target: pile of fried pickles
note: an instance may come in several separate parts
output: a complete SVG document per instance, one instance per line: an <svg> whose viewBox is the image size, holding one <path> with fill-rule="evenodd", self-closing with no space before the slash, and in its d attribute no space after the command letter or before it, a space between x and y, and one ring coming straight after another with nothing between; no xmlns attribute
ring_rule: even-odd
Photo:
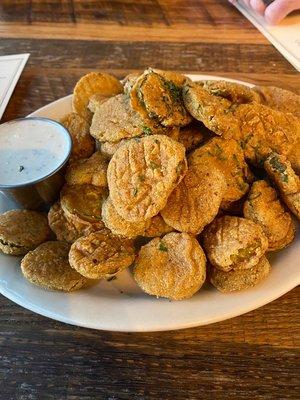
<svg viewBox="0 0 300 400"><path fill-rule="evenodd" d="M48 215L28 210L13 210L0 215L0 251L14 255L25 255L21 262L21 271L31 283L52 290L73 291L93 284L100 279L116 279L116 274L129 267L138 286L148 294L173 300L181 300L193 296L207 280L220 291L225 293L242 290L255 286L268 276L271 268L266 253L278 251L291 244L295 237L296 226L295 219L300 217L300 97L292 92L275 87L257 86L252 88L237 83L218 80L194 81L179 73L148 68L141 74L133 73L121 81L106 73L92 72L82 77L75 86L73 96L73 111L60 121L69 131L74 143L59 200L51 206Z"/></svg>

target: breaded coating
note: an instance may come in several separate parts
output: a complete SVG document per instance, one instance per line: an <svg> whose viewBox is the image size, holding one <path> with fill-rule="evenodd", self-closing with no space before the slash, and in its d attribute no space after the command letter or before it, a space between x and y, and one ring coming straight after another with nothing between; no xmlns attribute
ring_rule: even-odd
<svg viewBox="0 0 300 400"><path fill-rule="evenodd" d="M231 216L224 216L214 220L204 231L204 248L211 263L215 267L224 271L229 271L233 269L247 269L252 267L257 264L260 259L265 253L268 247L268 240L263 231L261 226L248 219Z"/></svg>
<svg viewBox="0 0 300 400"><path fill-rule="evenodd" d="M172 191L182 179L186 173L187 167L185 156L185 150L182 145L166 136L162 135L153 135L141 138L137 140L133 139L119 148L115 153L109 163L107 175L110 196L117 213L127 220L133 222L143 221L151 218L164 208Z"/></svg>
<svg viewBox="0 0 300 400"><path fill-rule="evenodd" d="M29 252L23 259L21 263L21 269L25 278L33 284L46 289L68 292L74 291L80 289L88 284L88 280L73 269L71 267L68 261L68 257L70 246L68 243L56 241L50 241L42 244L34 250Z"/></svg>
<svg viewBox="0 0 300 400"><path fill-rule="evenodd" d="M47 220L47 216L44 214L39 212L26 210L11 210L0 215L0 251L6 254L15 255L24 255L29 251L35 249L40 244L49 239L51 232Z"/></svg>
<svg viewBox="0 0 300 400"><path fill-rule="evenodd" d="M120 235L129 238L133 238L140 235L143 235L145 230L150 224L150 220L135 222L130 222L123 219L117 212L110 198L108 197L102 206L102 218L105 225L112 233L116 235Z"/></svg>
<svg viewBox="0 0 300 400"><path fill-rule="evenodd" d="M137 79L140 75L140 73L131 73L126 76L125 77L121 82L123 85L124 89L124 93L128 95L130 94L131 90L135 83Z"/></svg>
<svg viewBox="0 0 300 400"><path fill-rule="evenodd" d="M285 113L291 113L298 118L300 118L300 96L293 92L278 87L270 86L256 86L252 89L260 96L260 102L265 105L271 108L281 111Z"/></svg>
<svg viewBox="0 0 300 400"><path fill-rule="evenodd" d="M225 181L224 176L213 160L206 160L203 162L199 162L192 164L189 161L189 168L184 178L181 182L173 191L168 199L167 203L161 214L167 224L171 226L176 230L193 234L198 234L215 218L218 213L221 202L224 195L225 187Z"/></svg>
<svg viewBox="0 0 300 400"><path fill-rule="evenodd" d="M66 174L65 178L68 185L77 185L90 184L96 186L107 186L107 170L108 162L107 158L103 155L101 151L97 151L90 158L86 159L79 160L69 165Z"/></svg>
<svg viewBox="0 0 300 400"><path fill-rule="evenodd" d="M186 152L189 152L197 148L201 142L202 143L206 138L206 133L204 133L204 130L199 127L200 126L193 123L187 126L180 129L178 141L186 148Z"/></svg>
<svg viewBox="0 0 300 400"><path fill-rule="evenodd" d="M192 120L185 108L182 101L182 88L172 81L167 79L160 74L150 69L148 69L138 78L130 93L131 103L131 107L140 114L143 119L147 116L157 120L164 126L185 126Z"/></svg>
<svg viewBox="0 0 300 400"><path fill-rule="evenodd" d="M263 180L253 183L247 199L244 205L244 217L253 221L261 226L268 239L269 244L268 249L270 251L280 250L288 245L293 241L295 234L295 226L290 214L284 209L277 196L276 190L269 186L267 182Z"/></svg>
<svg viewBox="0 0 300 400"><path fill-rule="evenodd" d="M293 169L298 176L300 176L300 136L299 138L293 146L289 153L288 152L287 157L290 162Z"/></svg>
<svg viewBox="0 0 300 400"><path fill-rule="evenodd" d="M252 174L244 158L243 150L242 149L238 142L233 139L226 140L221 138L215 137L202 146L200 147L190 154L189 161L191 165L200 161L203 163L210 163L210 160L213 160L224 175L226 182L226 189L224 193L223 201L226 202L230 201L231 202L238 200L247 192L250 186L249 185L253 180Z"/></svg>
<svg viewBox="0 0 300 400"><path fill-rule="evenodd" d="M299 139L300 135L300 123L298 119L291 114L286 114L269 108L261 104L242 104L236 110L235 115L240 121L241 132L239 141L244 151L245 157L250 163L256 166L261 166L269 154L273 151L284 155L288 154Z"/></svg>
<svg viewBox="0 0 300 400"><path fill-rule="evenodd" d="M97 279L104 278L105 276L114 274L128 267L133 263L135 256L133 245L131 241L106 232L99 231L79 239L72 244L69 255L69 261L71 266L81 274L86 277L92 279Z"/></svg>
<svg viewBox="0 0 300 400"><path fill-rule="evenodd" d="M74 185L70 186L66 185L62 190L60 198L62 208L68 221L74 224L78 230L86 227L91 223L97 223L99 227L103 226L101 215L102 204L107 195L107 190L103 187L98 187L91 185Z"/></svg>
<svg viewBox="0 0 300 400"><path fill-rule="evenodd" d="M123 92L123 87L121 83L113 76L106 73L92 72L85 75L79 79L75 86L73 96L73 110L84 118L89 122L92 116L91 111L87 108L89 101L92 95L96 94L100 94L104 96L113 96L119 94Z"/></svg>
<svg viewBox="0 0 300 400"><path fill-rule="evenodd" d="M51 206L48 215L48 220L50 227L56 236L57 240L72 243L82 236L85 236L102 228L102 223L87 223L85 220L83 224L75 224L67 219L61 207L60 202L57 202Z"/></svg>
<svg viewBox="0 0 300 400"><path fill-rule="evenodd" d="M212 95L198 83L190 83L184 86L182 93L185 106L194 118L203 122L205 126L225 139L232 138L240 142L245 154L246 159L252 164L259 167L272 150L282 154L288 154L300 135L300 123L298 119L291 114L287 114L267 107L260 103L236 104L225 98Z"/></svg>
<svg viewBox="0 0 300 400"><path fill-rule="evenodd" d="M180 73L174 71L164 70L153 68L152 67L152 71L160 75L164 78L169 81L171 81L176 85L181 88L185 83L190 82L191 82L191 79L184 75Z"/></svg>
<svg viewBox="0 0 300 400"><path fill-rule="evenodd" d="M88 106L87 106L90 111L94 114L99 106L109 99L112 96L107 96L97 93L95 94L93 94L89 99Z"/></svg>
<svg viewBox="0 0 300 400"><path fill-rule="evenodd" d="M198 81L199 84L212 95L224 98L230 100L234 104L260 103L260 97L257 93L247 86L235 82L231 82L223 80L208 80L204 81Z"/></svg>
<svg viewBox="0 0 300 400"><path fill-rule="evenodd" d="M157 214L157 215L151 218L150 220L150 224L143 233L144 238L145 237L159 237L171 232L174 231L174 228L168 225L164 220L161 215L162 214Z"/></svg>
<svg viewBox="0 0 300 400"><path fill-rule="evenodd" d="M238 106L226 98L215 96L207 91L200 83L194 82L189 82L182 88L182 95L185 107L196 120L203 122L205 126L216 134L227 138L238 137L240 132L239 121L234 115L234 110Z"/></svg>
<svg viewBox="0 0 300 400"><path fill-rule="evenodd" d="M123 139L118 142L112 143L114 142L102 142L100 147L101 151L101 152L107 159L111 159L111 158L118 149L120 147L130 139Z"/></svg>
<svg viewBox="0 0 300 400"><path fill-rule="evenodd" d="M263 256L256 265L248 269L240 270L231 270L226 272L216 268L212 267L212 272L210 278L211 283L220 291L226 293L247 289L255 286L267 277L271 271L271 267L266 257Z"/></svg>
<svg viewBox="0 0 300 400"><path fill-rule="evenodd" d="M80 159L90 157L93 153L95 148L95 144L94 139L90 136L89 131L89 125L84 118L79 115L75 113L70 113L63 117L60 121L63 126L68 130L71 136L72 140L72 150L70 158L70 162Z"/></svg>
<svg viewBox="0 0 300 400"><path fill-rule="evenodd" d="M129 100L127 96L123 94L120 94L109 99L98 107L93 117L90 132L93 137L102 142L108 141L109 142L117 142L125 138L130 138L140 136L143 134L144 121L137 112L131 109Z"/></svg>
<svg viewBox="0 0 300 400"><path fill-rule="evenodd" d="M273 153L265 160L264 166L269 176L275 184L278 189L279 189L281 197L284 202L299 220L300 218L300 180L299 176L295 173L286 157L275 153Z"/></svg>
<svg viewBox="0 0 300 400"><path fill-rule="evenodd" d="M170 233L161 238L154 238L147 244L141 248L133 272L134 279L137 283L146 293L159 297L164 297L173 300L180 300L188 298L192 296L200 289L204 282L206 277L206 257L201 247L195 238L185 233Z"/></svg>

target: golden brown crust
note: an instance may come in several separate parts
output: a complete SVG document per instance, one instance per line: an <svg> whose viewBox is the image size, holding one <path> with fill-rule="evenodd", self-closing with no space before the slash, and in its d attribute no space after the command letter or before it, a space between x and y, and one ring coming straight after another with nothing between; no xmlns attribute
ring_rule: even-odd
<svg viewBox="0 0 300 400"><path fill-rule="evenodd" d="M95 94L93 94L89 99L89 101L87 107L93 114L95 113L99 106L109 99L112 96L101 95L103 94L97 93Z"/></svg>
<svg viewBox="0 0 300 400"><path fill-rule="evenodd" d="M225 140L221 138L215 137L202 146L200 147L190 154L189 161L191 165L199 162L204 163L211 163L211 159L215 163L223 174L226 181L226 186L223 198L223 202L232 202L240 199L249 190L249 182L252 182L253 178L252 174L244 158L243 151L238 142L232 139Z"/></svg>
<svg viewBox="0 0 300 400"><path fill-rule="evenodd" d="M252 165L261 166L268 155L273 151L284 155L288 154L296 143L300 136L300 123L298 119L291 114L284 113L269 108L261 104L242 104L235 110L235 116L240 120L240 136L239 140L244 151L245 157Z"/></svg>
<svg viewBox="0 0 300 400"><path fill-rule="evenodd" d="M97 151L89 158L76 161L69 165L66 174L65 178L68 185L77 185L90 184L96 186L107 186L107 169L108 163L107 158L103 155L101 151Z"/></svg>
<svg viewBox="0 0 300 400"><path fill-rule="evenodd" d="M295 173L286 157L275 153L273 153L265 160L264 166L269 176L275 184L279 190L282 199L288 207L294 214L300 220L300 180L299 176Z"/></svg>
<svg viewBox="0 0 300 400"><path fill-rule="evenodd" d="M226 272L216 268L212 267L212 270L210 278L211 283L220 291L226 293L247 289L255 286L267 277L270 273L271 267L266 257L263 256L256 265L248 269L242 270L233 270Z"/></svg>
<svg viewBox="0 0 300 400"><path fill-rule="evenodd" d="M270 251L280 250L288 245L293 241L295 234L295 226L290 214L286 211L279 201L276 191L263 180L254 182L249 193L249 195L244 205L244 214L245 218L250 219L261 226L268 239L269 244L268 249Z"/></svg>
<svg viewBox="0 0 300 400"><path fill-rule="evenodd" d="M137 222L130 222L123 219L117 212L109 196L105 201L102 206L102 218L104 223L107 228L111 230L112 234L119 235L129 238L133 238L140 235L143 235L146 228L150 224L150 220L143 221Z"/></svg>
<svg viewBox="0 0 300 400"><path fill-rule="evenodd" d="M147 116L158 121L165 126L184 126L191 122L191 117L187 112L182 102L181 87L177 85L174 81L166 79L164 76L151 69L148 69L137 79L130 92L131 102L131 107L139 113L143 119Z"/></svg>
<svg viewBox="0 0 300 400"><path fill-rule="evenodd" d="M87 107L90 99L92 95L96 94L100 94L106 96L113 96L123 92L123 88L120 82L114 77L106 73L92 72L85 75L79 79L75 86L73 96L73 110L84 118L88 121L91 119L92 114Z"/></svg>
<svg viewBox="0 0 300 400"><path fill-rule="evenodd" d="M293 169L298 176L300 176L300 137L287 155L287 157L290 162Z"/></svg>
<svg viewBox="0 0 300 400"><path fill-rule="evenodd" d="M67 220L61 207L59 201L50 208L48 215L48 219L50 227L55 234L57 238L57 240L72 243L80 237L82 236L82 232L77 229L74 225Z"/></svg>
<svg viewBox="0 0 300 400"><path fill-rule="evenodd" d="M81 274L86 277L93 279L98 279L103 278L107 275L115 274L131 265L135 258L134 248L131 241L125 239L118 236L113 235L107 231L105 232L99 231L77 240L71 247L69 255L69 261L71 266Z"/></svg>
<svg viewBox="0 0 300 400"><path fill-rule="evenodd" d="M68 260L68 256L70 245L64 242L54 241L50 241L42 244L34 250L29 252L23 259L21 263L21 269L24 277L32 283L46 289L64 291L68 292L80 289L88 284L88 280L70 267Z"/></svg>
<svg viewBox="0 0 300 400"><path fill-rule="evenodd" d="M23 255L32 250L42 243L49 239L51 232L47 221L47 217L45 214L34 211L24 210L11 210L0 215L0 251L6 254L15 255Z"/></svg>
<svg viewBox="0 0 300 400"><path fill-rule="evenodd" d="M165 297L174 300L181 300L193 296L201 287L205 281L206 273L206 257L201 247L195 238L185 233L170 233L161 238L154 238L147 244L141 248L134 268L133 275L136 282L146 293L159 297Z"/></svg>
<svg viewBox="0 0 300 400"><path fill-rule="evenodd" d="M221 135L226 138L238 137L240 131L238 119L234 116L234 112L236 105L226 98L215 96L207 91L200 83L194 82L188 82L183 88L182 93L184 104L191 115L197 120L203 122L206 127L218 135Z"/></svg>
<svg viewBox="0 0 300 400"><path fill-rule="evenodd" d="M137 112L131 109L129 100L127 96L123 94L120 94L109 99L98 107L93 117L90 132L93 137L102 142L106 141L115 143L120 141L121 139L141 136L143 133L144 122Z"/></svg>
<svg viewBox="0 0 300 400"><path fill-rule="evenodd" d="M107 190L103 187L98 187L91 185L76 185L70 186L66 185L61 192L61 206L68 221L74 224L78 230L95 222L99 227L103 226L101 215L102 204L107 195Z"/></svg>
<svg viewBox="0 0 300 400"><path fill-rule="evenodd" d="M252 89L260 96L261 103L271 108L281 111L285 113L291 113L300 119L300 96L290 91L280 88L272 86L256 86Z"/></svg>
<svg viewBox="0 0 300 400"><path fill-rule="evenodd" d="M48 215L48 219L50 227L55 234L57 238L57 240L72 243L82 236L85 236L93 232L103 229L103 223L89 223L85 221L82 223L73 223L72 220L68 220L66 216L61 207L60 202L56 202L50 209Z"/></svg>
<svg viewBox="0 0 300 400"><path fill-rule="evenodd" d="M213 160L210 162L200 162L200 158L197 163L190 164L187 172L184 178L171 194L164 209L161 210L161 214L167 224L171 226L176 230L193 234L198 234L216 217L224 194L225 187L224 176Z"/></svg>
<svg viewBox="0 0 300 400"><path fill-rule="evenodd" d="M150 222L150 224L143 233L142 235L145 237L159 237L171 232L174 231L174 228L168 225L164 220L161 215L162 214L157 214L157 215L151 218L149 222Z"/></svg>
<svg viewBox="0 0 300 400"><path fill-rule="evenodd" d="M195 149L204 141L206 137L206 132L205 134L203 129L202 129L197 125L193 123L189 125L180 129L178 140L186 149L186 152L189 152Z"/></svg>
<svg viewBox="0 0 300 400"><path fill-rule="evenodd" d="M72 138L72 150L70 158L70 162L80 159L89 157L94 152L95 144L93 139L89 133L89 124L79 115L75 113L70 113L63 117L60 122L66 128L67 128Z"/></svg>
<svg viewBox="0 0 300 400"><path fill-rule="evenodd" d="M224 216L214 220L204 231L204 248L209 259L212 265L221 270L228 271L235 269L247 269L252 267L257 264L260 259L265 253L268 247L268 240L262 230L261 226L248 219L231 216Z"/></svg>
<svg viewBox="0 0 300 400"><path fill-rule="evenodd" d="M166 204L169 196L172 191L181 180L186 172L186 167L185 150L182 145L163 135L151 135L138 140L132 139L118 149L109 163L107 176L111 199L118 214L122 216L126 220L134 222L147 220L158 213Z"/></svg>
<svg viewBox="0 0 300 400"><path fill-rule="evenodd" d="M234 104L256 103L260 103L260 97L257 93L247 86L235 82L231 82L222 80L208 80L204 81L198 81L197 83L201 84L205 90L206 90L211 94L215 96L227 99Z"/></svg>

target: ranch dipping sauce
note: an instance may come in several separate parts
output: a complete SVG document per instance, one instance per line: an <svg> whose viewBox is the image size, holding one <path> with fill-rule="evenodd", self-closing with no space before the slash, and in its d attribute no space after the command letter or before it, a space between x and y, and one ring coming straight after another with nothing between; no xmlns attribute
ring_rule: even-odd
<svg viewBox="0 0 300 400"><path fill-rule="evenodd" d="M61 167L68 159L71 149L72 144L70 136L66 130L58 123L52 120L36 118L26 118L16 120L0 125L0 187L15 187L24 185L39 181L50 175Z"/></svg>

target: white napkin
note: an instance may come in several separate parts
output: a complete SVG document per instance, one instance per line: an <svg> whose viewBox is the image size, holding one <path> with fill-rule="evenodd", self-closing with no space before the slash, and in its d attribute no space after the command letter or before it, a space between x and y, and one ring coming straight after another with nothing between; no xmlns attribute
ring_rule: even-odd
<svg viewBox="0 0 300 400"><path fill-rule="evenodd" d="M268 25L263 17L251 9L248 8L243 1L239 1L236 6L241 13L265 36L287 60L300 72L300 15L288 15L279 25Z"/></svg>
<svg viewBox="0 0 300 400"><path fill-rule="evenodd" d="M30 54L15 54L17 55L0 56L0 121L10 98L12 94L18 80L27 61Z"/></svg>

